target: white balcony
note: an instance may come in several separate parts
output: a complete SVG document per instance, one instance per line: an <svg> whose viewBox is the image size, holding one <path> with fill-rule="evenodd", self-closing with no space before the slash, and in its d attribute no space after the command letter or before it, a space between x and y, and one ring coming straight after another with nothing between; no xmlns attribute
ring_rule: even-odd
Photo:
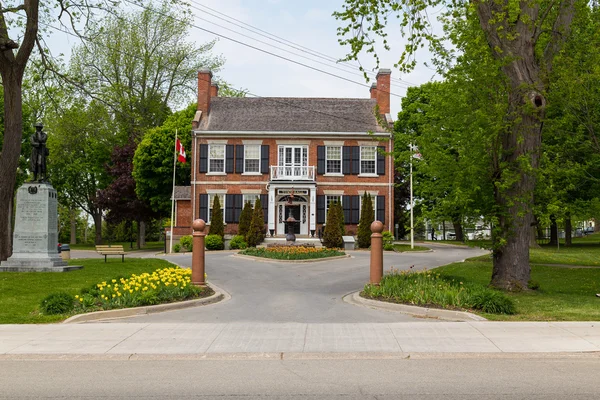
<svg viewBox="0 0 600 400"><path fill-rule="evenodd" d="M315 166L270 166L270 178L273 182L275 180L296 181L315 181Z"/></svg>

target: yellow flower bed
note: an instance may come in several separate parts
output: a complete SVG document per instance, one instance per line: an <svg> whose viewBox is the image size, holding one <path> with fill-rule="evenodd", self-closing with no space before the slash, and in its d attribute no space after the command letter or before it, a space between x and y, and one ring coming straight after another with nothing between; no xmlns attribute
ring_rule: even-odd
<svg viewBox="0 0 600 400"><path fill-rule="evenodd" d="M95 308L108 309L146 305L184 299L198 296L204 289L191 285L191 270L178 267L171 267L156 270L152 273L134 274L127 278L121 278L100 282L80 296L75 296L82 309Z"/></svg>

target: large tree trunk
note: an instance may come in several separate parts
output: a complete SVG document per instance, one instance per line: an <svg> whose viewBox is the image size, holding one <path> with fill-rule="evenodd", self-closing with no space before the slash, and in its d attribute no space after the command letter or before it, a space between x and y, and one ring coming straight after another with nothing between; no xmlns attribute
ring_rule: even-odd
<svg viewBox="0 0 600 400"><path fill-rule="evenodd" d="M98 213L93 213L92 217L94 221L95 229L95 244L97 245L102 244L102 213L100 212Z"/></svg>
<svg viewBox="0 0 600 400"><path fill-rule="evenodd" d="M464 242L464 234L462 225L460 221L455 221L453 220L452 222L454 227L455 233L455 240L462 242Z"/></svg>
<svg viewBox="0 0 600 400"><path fill-rule="evenodd" d="M542 247L537 243L537 226L536 228L535 226L531 228L530 233L530 238L529 247L532 248L538 248Z"/></svg>
<svg viewBox="0 0 600 400"><path fill-rule="evenodd" d="M4 137L2 149L0 156L0 232L6 236L6 240L0 240L0 262L5 260L12 255L12 238L11 205L13 201L16 181L16 175L21 148L23 126L22 117L22 101L21 88L22 74L15 73L14 69L3 65L0 69L4 91Z"/></svg>
<svg viewBox="0 0 600 400"><path fill-rule="evenodd" d="M571 246L572 244L572 222L570 218L566 218L565 221L565 246Z"/></svg>
<svg viewBox="0 0 600 400"><path fill-rule="evenodd" d="M529 252L529 240L533 219L532 207L536 171L539 165L542 123L546 102L544 95L548 86L548 74L552 67L552 61L570 32L575 0L564 0L546 5L557 10L552 25L551 38L540 54L536 54L536 44L543 30L544 20L549 14L545 12L540 13L540 5L536 2L519 2L519 13L509 21L505 2L477 0L473 2L477 8L478 17L493 56L502 62L501 70L507 82L508 104L505 130L500 133L501 145L495 160L495 199L498 210L499 231L494 236L492 286L508 290L520 290L526 288L530 277Z"/></svg>

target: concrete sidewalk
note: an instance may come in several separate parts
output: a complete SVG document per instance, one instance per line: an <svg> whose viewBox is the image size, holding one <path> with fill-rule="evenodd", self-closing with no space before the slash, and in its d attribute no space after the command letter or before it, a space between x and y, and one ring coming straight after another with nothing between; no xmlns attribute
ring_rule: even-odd
<svg viewBox="0 0 600 400"><path fill-rule="evenodd" d="M0 359L12 359L28 355L101 355L105 356L146 354L151 355L162 354L211 357L238 354L245 357L265 355L300 356L350 353L364 356L368 354L400 355L414 353L520 353L597 352L600 356L600 322L468 322L441 322L433 324L425 322L338 324L304 323L102 323L35 325L0 325Z"/></svg>

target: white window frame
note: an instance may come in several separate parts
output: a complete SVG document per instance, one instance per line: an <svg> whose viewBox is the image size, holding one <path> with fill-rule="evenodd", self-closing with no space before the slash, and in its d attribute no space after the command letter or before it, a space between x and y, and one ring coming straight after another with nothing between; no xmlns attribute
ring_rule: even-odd
<svg viewBox="0 0 600 400"><path fill-rule="evenodd" d="M212 212L214 200L214 196L222 196L222 198L220 198L221 205L221 209L223 213L223 217L225 217L224 214L226 208L225 204L226 200L226 196L227 197L225 193L218 193L214 192L212 193L207 193L208 195L208 211L206 224L210 225L210 224L212 217Z"/></svg>
<svg viewBox="0 0 600 400"><path fill-rule="evenodd" d="M372 200L374 221L377 220L377 205L376 207L377 201L377 195L370 194L371 200ZM363 198L364 192L363 195L360 195L359 208L359 219L360 219L362 211L362 200Z"/></svg>
<svg viewBox="0 0 600 400"><path fill-rule="evenodd" d="M325 146L325 174L330 175L343 175L342 170L342 146ZM335 172L329 170L329 161L339 161L339 171ZM339 158L330 158L329 151L330 148L337 148L339 151Z"/></svg>
<svg viewBox="0 0 600 400"><path fill-rule="evenodd" d="M326 219L328 214L329 208L329 204L332 202L337 200L340 204L341 206L342 204L342 195L325 195L325 217Z"/></svg>
<svg viewBox="0 0 600 400"><path fill-rule="evenodd" d="M211 174L225 174L226 154L226 145L216 144L209 144L208 153L208 173ZM211 157L211 151L214 147L216 149L217 147L222 148L223 155L222 158ZM222 160L222 164L223 166L221 170L214 170L213 171L211 161L214 160Z"/></svg>
<svg viewBox="0 0 600 400"><path fill-rule="evenodd" d="M244 173L249 174L260 174L261 151L261 145L244 145ZM248 170L247 161L251 161L249 160L256 160L257 162L257 169L256 171L252 171ZM250 148L257 148L257 157L253 157L253 158L248 157L247 152Z"/></svg>
<svg viewBox="0 0 600 400"><path fill-rule="evenodd" d="M367 176L377 176L377 150L378 152L377 146L361 146L360 149L360 175ZM372 161L371 159L367 159L363 160L363 150L368 149L366 148L370 148L374 149L373 157ZM368 162L373 162L373 172L363 172L363 161Z"/></svg>
<svg viewBox="0 0 600 400"><path fill-rule="evenodd" d="M249 200L247 200L251 197L254 199L250 201L253 209L254 206L256 201L256 199L260 198L260 194L243 194L242 209Z"/></svg>

